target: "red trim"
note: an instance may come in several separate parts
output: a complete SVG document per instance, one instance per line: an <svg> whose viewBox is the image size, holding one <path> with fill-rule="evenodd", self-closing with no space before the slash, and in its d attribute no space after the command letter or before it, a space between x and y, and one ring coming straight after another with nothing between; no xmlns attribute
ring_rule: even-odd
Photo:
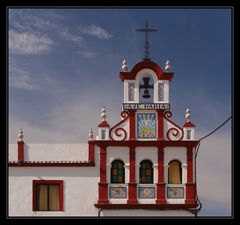
<svg viewBox="0 0 240 225"><path fill-rule="evenodd" d="M192 122L188 121L190 122L185 122L184 126L182 127L195 127L195 126Z"/></svg>
<svg viewBox="0 0 240 225"><path fill-rule="evenodd" d="M93 141L89 141L88 144L88 159L90 162L94 162L95 160L95 155L94 146L94 142Z"/></svg>
<svg viewBox="0 0 240 225"><path fill-rule="evenodd" d="M32 209L33 211L37 211L36 202L36 188L37 184L58 184L60 185L59 202L59 211L63 211L63 190L64 192L63 187L63 180L33 180L32 187Z"/></svg>
<svg viewBox="0 0 240 225"><path fill-rule="evenodd" d="M156 73L159 80L172 80L174 73L171 72L167 73L163 72L160 66L154 62L149 60L149 61L144 60L136 64L130 72L120 72L120 78L122 81L127 80L135 80L136 78L137 73L141 70L145 68L150 69L151 69Z"/></svg>
<svg viewBox="0 0 240 225"><path fill-rule="evenodd" d="M130 164L130 181L128 185L128 199L127 203L130 204L136 204L138 203L137 196L137 186L136 182L135 165L135 147L130 146L129 152Z"/></svg>
<svg viewBox="0 0 240 225"><path fill-rule="evenodd" d="M160 141L143 141L133 140L125 141L121 141L105 140L107 141L101 140L95 140L94 143L99 146L121 146L136 146L134 147L141 146L156 146L154 147L163 146L171 146L176 147L174 146L189 147L195 147L200 142L196 141L182 141L184 140L178 141L170 141L166 140Z"/></svg>
<svg viewBox="0 0 240 225"><path fill-rule="evenodd" d="M108 121L103 121L97 126L100 127L110 127L108 123L106 122Z"/></svg>
<svg viewBox="0 0 240 225"><path fill-rule="evenodd" d="M187 209L196 208L198 204L196 203L194 204L163 204L165 205L157 204L95 204L95 207L99 208L108 209L157 209Z"/></svg>
<svg viewBox="0 0 240 225"><path fill-rule="evenodd" d="M100 149L100 181L98 185L99 187L98 192L99 196L98 201L99 204L104 204L108 203L108 185L106 179L106 148L105 146L101 146Z"/></svg>
<svg viewBox="0 0 240 225"><path fill-rule="evenodd" d="M24 141L18 141L18 161L24 161Z"/></svg>
<svg viewBox="0 0 240 225"><path fill-rule="evenodd" d="M187 183L192 183L193 181L193 152L191 147L188 147L187 150Z"/></svg>
<svg viewBox="0 0 240 225"><path fill-rule="evenodd" d="M164 148L161 146L159 146L158 149L158 175L157 192L157 196L156 203L159 204L166 204L165 190L164 175Z"/></svg>
<svg viewBox="0 0 240 225"><path fill-rule="evenodd" d="M197 202L196 199L196 187L195 183L186 183L186 197L185 204L195 204Z"/></svg>
<svg viewBox="0 0 240 225"><path fill-rule="evenodd" d="M192 147L188 147L187 150L187 175L186 192L186 198L185 203L187 204L191 204L196 203L196 186L194 182L193 184L193 149Z"/></svg>
<svg viewBox="0 0 240 225"><path fill-rule="evenodd" d="M163 112L164 111L160 110L158 112L158 140L164 140L164 123L163 116Z"/></svg>
<svg viewBox="0 0 240 225"><path fill-rule="evenodd" d="M129 112L129 123L130 131L130 135L129 139L131 140L135 140L136 138L135 133L136 135L136 129L135 131L136 126L135 121L135 114L136 110L129 110L130 114Z"/></svg>
<svg viewBox="0 0 240 225"><path fill-rule="evenodd" d="M83 162L77 163L71 162L67 163L55 162L37 162L25 161L20 163L16 162L9 162L8 165L10 167L95 167L95 163L91 161L92 162Z"/></svg>

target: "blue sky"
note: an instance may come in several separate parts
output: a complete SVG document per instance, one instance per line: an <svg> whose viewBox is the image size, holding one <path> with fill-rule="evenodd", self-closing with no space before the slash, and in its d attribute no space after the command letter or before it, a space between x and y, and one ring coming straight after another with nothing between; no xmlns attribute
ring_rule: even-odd
<svg viewBox="0 0 240 225"><path fill-rule="evenodd" d="M166 59L170 60L172 69L175 74L170 84L170 102L174 120L181 126L184 122L185 108L190 107L192 114L192 120L197 126L197 136L201 137L216 127L231 114L231 9L225 9L95 9L62 9L10 9L9 15L9 143L16 143L18 130L22 126L25 136L25 141L33 143L75 143L87 141L89 128L94 128L95 135L97 125L100 121L100 111L102 106L106 106L109 124L113 125L118 122L123 100L123 84L119 78L122 62L126 57L130 69L143 58L144 34L134 31L145 26L145 21L149 20L149 27L159 30L149 35L150 47L150 58L164 69ZM205 156L214 161L208 163L216 163L213 159L217 153L209 152L210 148L219 148L222 152L222 167L214 167L216 172L223 171L227 180L230 175L230 149L223 148L224 144L230 148L231 141L230 122L214 136L219 143L209 141L209 145L198 155L204 162ZM204 207L202 215L229 215L230 204L229 199L230 186L220 178L218 184L224 187L220 195L210 201L208 197L203 196L209 208ZM214 201L218 203L219 197L226 205L218 209ZM229 197L222 197L227 192Z"/></svg>

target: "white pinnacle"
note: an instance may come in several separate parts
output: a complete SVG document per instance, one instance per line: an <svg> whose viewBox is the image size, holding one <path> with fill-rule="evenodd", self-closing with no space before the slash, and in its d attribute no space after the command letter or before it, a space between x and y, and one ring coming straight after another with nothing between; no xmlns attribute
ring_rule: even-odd
<svg viewBox="0 0 240 225"><path fill-rule="evenodd" d="M18 141L23 141L23 137L24 137L22 128L20 128L18 135L18 139L19 137Z"/></svg>
<svg viewBox="0 0 240 225"><path fill-rule="evenodd" d="M170 61L168 59L166 62L165 70L166 72L170 72L171 70Z"/></svg>
<svg viewBox="0 0 240 225"><path fill-rule="evenodd" d="M104 105L101 111L101 115L102 121L106 121L106 117L107 118L105 106Z"/></svg>
<svg viewBox="0 0 240 225"><path fill-rule="evenodd" d="M89 140L93 140L93 129L90 129L89 134Z"/></svg>
<svg viewBox="0 0 240 225"><path fill-rule="evenodd" d="M127 72L128 70L127 64L127 60L125 58L122 63L122 72Z"/></svg>
<svg viewBox="0 0 240 225"><path fill-rule="evenodd" d="M186 121L186 122L190 122L191 114L189 107L188 109L187 107L185 115Z"/></svg>

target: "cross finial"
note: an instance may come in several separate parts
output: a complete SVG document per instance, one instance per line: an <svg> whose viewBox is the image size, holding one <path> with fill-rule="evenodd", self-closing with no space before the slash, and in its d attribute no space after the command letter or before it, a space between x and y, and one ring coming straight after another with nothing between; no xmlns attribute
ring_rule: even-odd
<svg viewBox="0 0 240 225"><path fill-rule="evenodd" d="M148 28L148 21L146 21L145 28L143 29L138 29L135 31L145 32L145 37L144 52L144 60L150 60L149 55L149 47L148 36L148 32L154 32L159 30L153 29Z"/></svg>

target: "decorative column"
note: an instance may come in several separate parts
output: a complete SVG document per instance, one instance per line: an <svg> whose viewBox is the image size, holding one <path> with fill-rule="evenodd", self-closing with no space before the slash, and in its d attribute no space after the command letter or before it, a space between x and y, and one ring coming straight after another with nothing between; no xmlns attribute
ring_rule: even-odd
<svg viewBox="0 0 240 225"><path fill-rule="evenodd" d="M130 180L128 186L128 199L127 203L130 204L136 204L138 203L137 196L137 192L136 175L135 157L135 146L130 146L129 152L130 164Z"/></svg>
<svg viewBox="0 0 240 225"><path fill-rule="evenodd" d="M109 203L108 196L108 186L106 178L106 146L101 145L100 148L100 174L99 191L99 195L98 204L107 204Z"/></svg>
<svg viewBox="0 0 240 225"><path fill-rule="evenodd" d="M158 140L164 140L164 121L163 114L163 110L158 110Z"/></svg>
<svg viewBox="0 0 240 225"><path fill-rule="evenodd" d="M136 138L136 129L135 118L135 114L136 110L129 110L129 122L130 134L130 138L128 139L133 140L137 139Z"/></svg>
<svg viewBox="0 0 240 225"><path fill-rule="evenodd" d="M188 147L187 145L187 175L186 192L186 197L185 204L196 204L196 186L194 182L193 181L193 148L190 144Z"/></svg>
<svg viewBox="0 0 240 225"><path fill-rule="evenodd" d="M24 144L23 137L24 137L22 128L19 130L18 139L19 137L18 142L18 162L23 162L24 160Z"/></svg>
<svg viewBox="0 0 240 225"><path fill-rule="evenodd" d="M164 173L164 147L161 145L159 145L158 148L158 175L157 192L157 197L156 204L166 204L165 190Z"/></svg>

